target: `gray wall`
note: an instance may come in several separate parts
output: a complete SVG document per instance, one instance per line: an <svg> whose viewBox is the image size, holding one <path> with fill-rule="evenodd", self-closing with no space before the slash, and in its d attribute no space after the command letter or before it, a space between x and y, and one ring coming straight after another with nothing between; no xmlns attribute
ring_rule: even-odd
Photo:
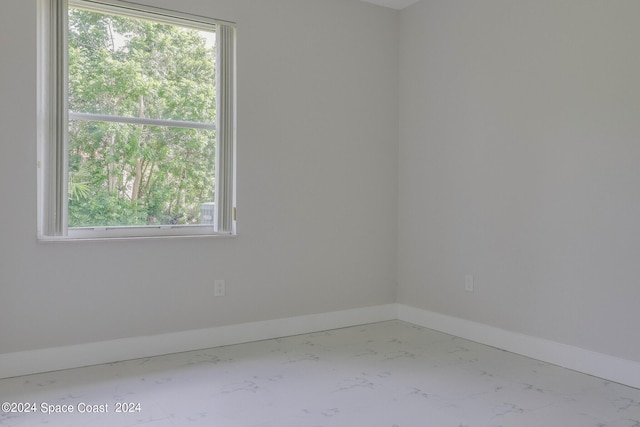
<svg viewBox="0 0 640 427"><path fill-rule="evenodd" d="M231 239L191 239L37 244L36 236L36 1L3 0L0 5L0 193L4 201L0 228L0 353L19 351L326 312L394 302L397 171L397 12L352 0L221 0L145 1L151 4L238 22L238 221L239 236ZM213 299L213 279L227 279L227 297Z"/></svg>
<svg viewBox="0 0 640 427"><path fill-rule="evenodd" d="M401 12L399 199L399 302L445 314L638 361L640 357L640 341L634 338L640 319L640 280L637 272L640 258L640 35L640 1L617 1L552 0L521 1L501 0L471 1L427 0ZM464 292L464 275L475 275L476 293Z"/></svg>
<svg viewBox="0 0 640 427"><path fill-rule="evenodd" d="M237 238L41 244L36 243L35 172L35 1L3 0L0 6L0 193L5 201L0 228L0 353L170 332L397 302L640 362L640 342L631 338L639 321L640 285L635 271L640 255L640 168L640 98L639 3L631 0L599 1L424 0L400 13L351 0L143 0L162 6L239 22L239 158L238 181L239 234ZM228 280L228 297L213 300L212 279ZM476 293L464 293L464 274L475 275Z"/></svg>

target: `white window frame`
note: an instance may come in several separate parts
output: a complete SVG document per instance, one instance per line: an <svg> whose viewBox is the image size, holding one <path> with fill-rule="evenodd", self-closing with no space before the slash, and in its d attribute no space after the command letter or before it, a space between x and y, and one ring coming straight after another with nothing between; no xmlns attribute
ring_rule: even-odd
<svg viewBox="0 0 640 427"><path fill-rule="evenodd" d="M236 29L234 23L118 0L38 0L38 80L37 84L38 110L37 136L38 140L37 160L38 186L38 240L47 241L145 238L152 237L219 236L236 235L236 203L235 180L236 158L236 85L235 81L236 57ZM149 18L156 21L210 31L215 27L217 46L216 68L217 76L216 99L216 159L215 200L217 223L212 225L113 226L72 228L67 226L68 182L67 157L68 153L67 134L69 115L67 98L68 76L67 52L68 6L78 6L86 9L141 18ZM130 123L187 126L187 123L168 121L128 119ZM188 127L199 127L191 122ZM112 121L114 117L101 117Z"/></svg>

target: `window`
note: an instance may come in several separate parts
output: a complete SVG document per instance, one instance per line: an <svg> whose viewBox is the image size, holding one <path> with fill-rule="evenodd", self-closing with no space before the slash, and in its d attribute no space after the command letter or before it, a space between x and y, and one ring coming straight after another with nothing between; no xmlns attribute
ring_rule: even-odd
<svg viewBox="0 0 640 427"><path fill-rule="evenodd" d="M116 0L40 0L39 27L38 220L38 237L44 240L235 234L235 27L227 22Z"/></svg>

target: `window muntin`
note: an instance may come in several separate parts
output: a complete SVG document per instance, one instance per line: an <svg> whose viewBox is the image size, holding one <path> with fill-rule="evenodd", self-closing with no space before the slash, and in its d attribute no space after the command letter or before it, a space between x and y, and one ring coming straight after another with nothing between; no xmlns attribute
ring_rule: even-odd
<svg viewBox="0 0 640 427"><path fill-rule="evenodd" d="M227 23L113 0L42 0L44 7L41 19L41 65L47 75L40 78L39 93L45 112L40 124L50 131L39 131L39 237L44 238L85 238L228 234L235 232L234 154L235 136L235 28ZM53 39L49 45L45 43L47 33Z"/></svg>

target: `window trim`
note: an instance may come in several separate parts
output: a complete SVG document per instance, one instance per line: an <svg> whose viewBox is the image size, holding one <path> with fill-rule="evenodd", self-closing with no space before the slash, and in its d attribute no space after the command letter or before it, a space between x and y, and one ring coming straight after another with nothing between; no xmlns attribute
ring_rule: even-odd
<svg viewBox="0 0 640 427"><path fill-rule="evenodd" d="M42 241L79 240L127 239L167 237L210 236L227 236L236 234L236 205L235 178L236 156L236 28L234 23L155 7L146 6L119 0L38 0L38 63L39 67L37 87L38 105L38 148L37 152L38 212L37 238ZM215 27L218 46L216 60L216 124L192 124L188 127L212 127L216 129L216 161L215 200L218 220L216 225L178 225L116 226L69 228L67 215L68 203L68 139L67 132L70 113L67 101L68 73L67 40L69 5L85 9L146 19L195 29L211 31ZM172 122L180 127L185 123Z"/></svg>

